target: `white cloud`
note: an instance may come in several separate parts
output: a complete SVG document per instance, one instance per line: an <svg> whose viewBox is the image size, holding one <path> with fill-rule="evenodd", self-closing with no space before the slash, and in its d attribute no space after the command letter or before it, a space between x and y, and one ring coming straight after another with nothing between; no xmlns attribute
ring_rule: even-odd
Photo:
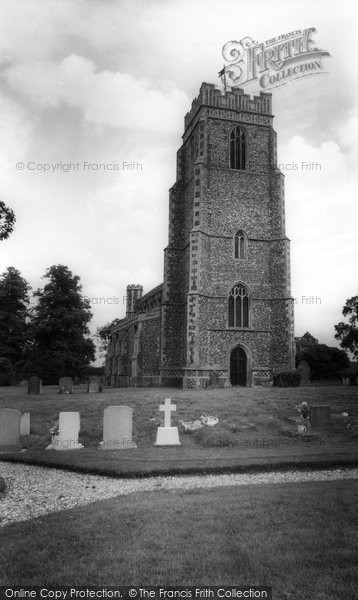
<svg viewBox="0 0 358 600"><path fill-rule="evenodd" d="M314 146L300 136L295 136L283 147L279 148L279 162L285 175L286 215L287 213L287 234L291 239L292 271L292 291L297 300L295 311L296 329L298 336L308 330L325 343L335 344L333 325L340 319L340 311L346 298L357 292L357 282L352 280L351 257L356 256L358 252L357 236L352 224L358 222L358 205L356 201L356 191L358 184L358 175L351 169L352 157L350 144L353 140L351 123L337 135L345 144L345 152L340 144L328 139L318 146ZM311 296L316 300L311 303L301 299Z"/></svg>
<svg viewBox="0 0 358 600"><path fill-rule="evenodd" d="M6 79L11 89L29 100L40 108L56 107L62 102L76 108L81 108L86 121L99 125L106 125L118 128L165 132L176 131L182 122L183 116L190 106L189 99L185 92L177 89L168 82L165 91L153 89L149 81L144 78L137 79L129 74L108 71L96 72L93 62L83 57L72 54L58 64L50 61L21 64L6 69Z"/></svg>

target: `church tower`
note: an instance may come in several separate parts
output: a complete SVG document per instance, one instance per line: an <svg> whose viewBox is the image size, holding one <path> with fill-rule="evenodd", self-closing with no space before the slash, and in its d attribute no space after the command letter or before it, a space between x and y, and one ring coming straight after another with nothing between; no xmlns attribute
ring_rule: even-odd
<svg viewBox="0 0 358 600"><path fill-rule="evenodd" d="M162 385L181 384L187 388L205 387L212 382L221 385L256 385L270 383L274 369L294 366L293 298L290 289L290 264L289 241L285 233L284 198L284 177L277 167L276 136L272 123L271 94L263 93L252 98L239 89L223 92L204 82L186 117L183 143L177 155L177 179L170 191L169 224L169 242L165 252L161 337L161 381Z"/></svg>

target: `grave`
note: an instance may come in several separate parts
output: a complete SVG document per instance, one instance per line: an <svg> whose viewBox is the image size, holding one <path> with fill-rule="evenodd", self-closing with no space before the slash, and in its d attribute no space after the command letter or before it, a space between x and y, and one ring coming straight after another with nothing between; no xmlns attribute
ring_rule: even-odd
<svg viewBox="0 0 358 600"><path fill-rule="evenodd" d="M132 440L132 408L127 406L109 406L104 410L103 421L103 441L100 445L101 449L106 450L128 449L137 447L135 443Z"/></svg>
<svg viewBox="0 0 358 600"><path fill-rule="evenodd" d="M297 368L300 378L300 385L308 385L311 383L310 374L310 367L307 361L303 360L301 361L300 361Z"/></svg>
<svg viewBox="0 0 358 600"><path fill-rule="evenodd" d="M67 411L69 412L60 412L59 419L59 434L53 436L51 443L45 450L71 450L83 448L83 445L78 442L78 437L80 429L80 416L79 412Z"/></svg>
<svg viewBox="0 0 358 600"><path fill-rule="evenodd" d="M25 412L21 414L20 425L20 435L22 436L26 436L30 435L30 412Z"/></svg>
<svg viewBox="0 0 358 600"><path fill-rule="evenodd" d="M0 411L0 451L4 452L9 451L20 451L20 427L21 413L16 410L6 408L2 408Z"/></svg>
<svg viewBox="0 0 358 600"><path fill-rule="evenodd" d="M164 427L158 427L157 432L156 441L154 445L159 446L165 446L180 445L178 429L177 427L171 427L171 412L176 411L176 405L171 405L171 398L166 398L163 405L158 406L160 411L164 412Z"/></svg>
<svg viewBox="0 0 358 600"><path fill-rule="evenodd" d="M330 407L327 405L318 405L314 406L311 406L311 411L310 415L311 425L312 428L318 428L329 427L331 424L331 416Z"/></svg>
<svg viewBox="0 0 358 600"><path fill-rule="evenodd" d="M71 377L63 377L59 379L59 393L62 394L72 394L73 392L73 381Z"/></svg>
<svg viewBox="0 0 358 600"><path fill-rule="evenodd" d="M41 379L36 376L32 376L28 381L28 388L27 393L30 394L41 394L42 392L42 383Z"/></svg>
<svg viewBox="0 0 358 600"><path fill-rule="evenodd" d="M91 378L88 383L87 389L87 393L97 393L102 392L102 386L98 378Z"/></svg>

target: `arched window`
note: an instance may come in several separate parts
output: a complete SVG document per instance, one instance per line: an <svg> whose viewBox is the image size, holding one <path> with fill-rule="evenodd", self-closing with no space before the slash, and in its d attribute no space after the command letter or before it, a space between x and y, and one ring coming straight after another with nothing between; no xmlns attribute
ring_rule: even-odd
<svg viewBox="0 0 358 600"><path fill-rule="evenodd" d="M249 327L249 296L247 288L243 284L238 284L232 288L229 295L228 310L228 323L229 327Z"/></svg>
<svg viewBox="0 0 358 600"><path fill-rule="evenodd" d="M230 138L230 166L232 169L243 170L246 168L246 134L244 130L239 127L232 130Z"/></svg>
<svg viewBox="0 0 358 600"><path fill-rule="evenodd" d="M241 230L240 230L235 233L234 240L234 258L239 259L246 259L247 257L247 239L245 233Z"/></svg>

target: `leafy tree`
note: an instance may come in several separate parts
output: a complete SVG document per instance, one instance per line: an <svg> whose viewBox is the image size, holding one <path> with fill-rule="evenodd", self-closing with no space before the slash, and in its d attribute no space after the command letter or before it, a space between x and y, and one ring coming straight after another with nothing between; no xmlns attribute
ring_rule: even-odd
<svg viewBox="0 0 358 600"><path fill-rule="evenodd" d="M57 383L59 378L63 376L80 377L83 370L95 357L95 346L89 335L88 324L92 317L90 310L90 302L82 297L81 291L80 278L72 273L67 266L59 265L49 267L44 277L48 282L42 290L37 290L34 295L38 298L38 303L34 309L34 313L32 325L33 345L30 359L27 365L28 371L41 377L45 384Z"/></svg>
<svg viewBox="0 0 358 600"><path fill-rule="evenodd" d="M0 369L3 383L10 383L20 372L25 360L25 354L29 345L29 328L28 324L29 314L29 293L30 287L26 280L22 277L19 271L13 267L9 267L0 277Z"/></svg>
<svg viewBox="0 0 358 600"><path fill-rule="evenodd" d="M344 368L349 366L349 359L345 351L335 347L329 347L324 344L315 344L304 348L297 354L296 359L297 366L301 360L306 360L310 367L311 373L313 379L329 378L333 378L337 376L339 371Z"/></svg>
<svg viewBox="0 0 358 600"><path fill-rule="evenodd" d="M356 296L346 300L346 303L343 307L342 313L344 317L349 316L348 323L341 322L334 326L336 331L335 338L340 341L341 347L350 350L353 354L355 358L358 358L358 296Z"/></svg>
<svg viewBox="0 0 358 600"><path fill-rule="evenodd" d="M121 321L117 317L114 321L106 323L104 326L97 328L96 336L99 342L100 352L102 357L104 356L107 350L111 331L113 327L114 327Z"/></svg>
<svg viewBox="0 0 358 600"><path fill-rule="evenodd" d="M14 212L8 207L7 207L3 201L0 201L0 241L8 238L11 233L12 233L14 226L16 218Z"/></svg>

